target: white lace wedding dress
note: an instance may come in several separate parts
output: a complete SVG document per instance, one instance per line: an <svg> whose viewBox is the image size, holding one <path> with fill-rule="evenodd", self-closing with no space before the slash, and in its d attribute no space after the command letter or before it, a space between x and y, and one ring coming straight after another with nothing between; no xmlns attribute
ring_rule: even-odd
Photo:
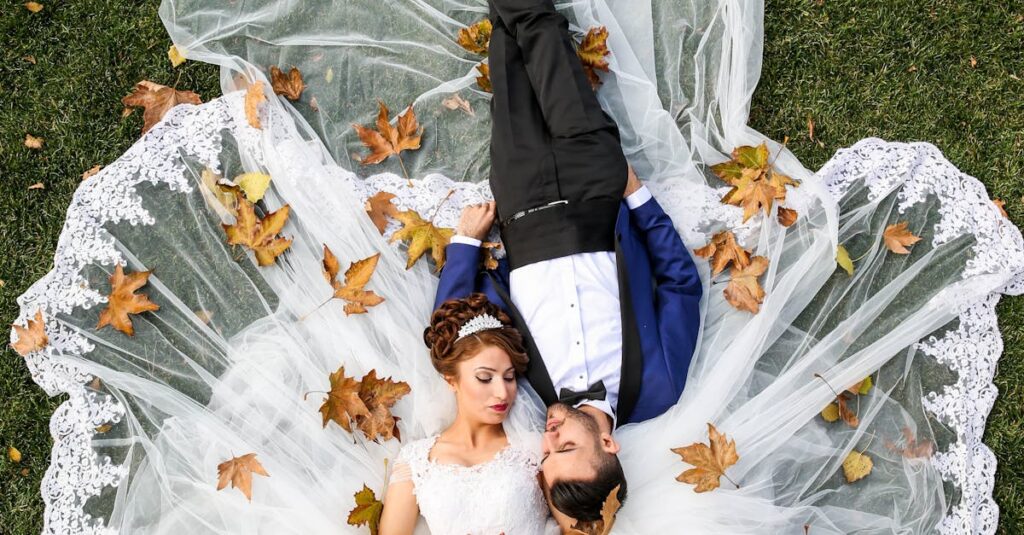
<svg viewBox="0 0 1024 535"><path fill-rule="evenodd" d="M430 453L439 435L414 441L404 446L396 459L391 484L410 478L413 483L417 503L431 533L444 533L476 535L515 534L559 534L558 526L549 516L546 501L536 479L540 470L539 437L534 435L532 445L511 443L501 450L489 461L470 467L439 462L430 458Z"/></svg>
<svg viewBox="0 0 1024 535"><path fill-rule="evenodd" d="M19 298L21 325L41 310L50 344L24 358L35 379L48 393L69 395L51 418L54 447L42 489L46 534L259 534L366 533L367 527L347 524L355 494L366 485L379 496L401 445L432 436L449 425L455 401L432 367L420 335L430 315L437 278L425 259L406 270L404 246L388 242L366 216L364 201L380 189L396 193L395 203L451 227L461 206L487 197L488 94L476 89L476 58L453 43L457 30L486 16L486 3L443 0L252 1L213 7L204 0L165 0L160 11L173 40L193 60L221 64L224 96L199 106L179 105L121 157L81 184L69 208L52 269ZM700 339L681 400L663 416L618 430L630 495L615 524L615 533L801 533L822 534L995 533L998 515L991 493L996 460L980 439L996 392L991 381L1002 346L994 308L1001 295L1024 292L1024 241L976 180L956 170L933 145L867 139L838 153L816 174L804 169L790 151L745 126L760 67L762 4L727 0L581 0L559 5L577 32L600 24L609 28L610 68L597 97L620 126L625 153L693 250L721 230L733 229L743 246L770 261L760 281L767 295L757 315L737 310L722 297L728 274L713 277L705 261L698 261L705 288ZM205 170L230 179L250 170L272 175L266 208L290 205L289 250L272 265L259 268L246 250L226 245L222 225L233 221L203 180ZM412 391L393 407L403 440L368 441L322 419L318 411L331 374L343 365L350 376L375 371L408 383ZM788 229L770 215L742 221L742 210L719 202L728 188L707 171L737 146L767 142L779 170L801 181L784 201L800 218ZM424 129L423 146L375 167L361 166L351 155L365 153L350 125L372 123L379 97L395 112L411 102ZM709 421L736 442L740 459L720 489L700 494L674 478L689 467L670 449L706 440ZM321 272L324 244L343 262L382 255L368 288L387 299L366 314L346 316ZM116 264L132 272L153 269L144 291L161 309L132 317L135 336L96 326ZM244 80L267 80L268 65L298 66L308 85L297 103L271 97L255 130L244 117ZM543 424L543 406L524 382L505 429L514 443L524 444ZM268 475L253 477L251 501L236 489L217 490L219 463L254 452ZM860 425L824 421L820 413L842 389L871 375L875 387L852 403ZM905 255L889 254L880 237L888 225L901 222L922 239ZM847 484L841 466L852 450L874 459L869 476ZM835 266L839 244L855 259L853 276ZM442 102L458 93L469 106L452 110Z"/></svg>

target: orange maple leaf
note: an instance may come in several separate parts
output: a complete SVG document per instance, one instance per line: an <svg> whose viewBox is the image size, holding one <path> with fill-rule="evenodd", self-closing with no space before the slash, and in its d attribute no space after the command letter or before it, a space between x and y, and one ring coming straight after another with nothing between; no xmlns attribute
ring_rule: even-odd
<svg viewBox="0 0 1024 535"><path fill-rule="evenodd" d="M607 44L608 31L605 26L590 28L577 48L577 54L582 64L585 73L594 90L602 83L596 71L609 72L609 64L605 58L610 54Z"/></svg>
<svg viewBox="0 0 1024 535"><path fill-rule="evenodd" d="M718 432L714 425L708 423L709 442L710 446L703 443L695 443L684 447L671 449L673 452L679 454L683 461L694 466L677 476L677 481L696 485L694 491L699 493L714 490L720 486L720 477L725 476L728 480L725 470L736 463L739 459L734 440L728 440L724 434ZM740 486L732 482L737 488Z"/></svg>
<svg viewBox="0 0 1024 535"><path fill-rule="evenodd" d="M275 94L285 96L288 100L295 101L299 100L305 87L301 73L298 68L292 67L286 75L276 66L271 66L270 70L271 78L271 84Z"/></svg>
<svg viewBox="0 0 1024 535"><path fill-rule="evenodd" d="M620 489L620 485L616 485L610 492L603 503L601 511L601 519L590 522L585 522L575 521L572 528L568 531L567 535L608 535L613 527L617 512L621 507L621 503L618 498L618 494Z"/></svg>
<svg viewBox="0 0 1024 535"><path fill-rule="evenodd" d="M370 412L369 416L359 420L359 426L368 440L377 440L379 436L385 440L393 438L401 439L400 432L397 426L398 418L391 415L390 408L402 397L409 393L411 389L407 383L393 381L390 377L378 379L375 370L372 370L364 376L361 382L359 395Z"/></svg>
<svg viewBox="0 0 1024 535"><path fill-rule="evenodd" d="M130 336L134 335L134 330L130 315L159 310L159 305L151 302L146 294L135 294L137 290L146 284L152 271L135 272L125 275L122 266L118 264L109 279L111 286L107 307L101 311L96 329L100 329L108 325Z"/></svg>
<svg viewBox="0 0 1024 535"><path fill-rule="evenodd" d="M731 278L723 294L727 301L739 310L746 310L755 314L759 311L759 307L766 295L757 278L768 269L769 260L761 256L754 256L746 268L731 267Z"/></svg>
<svg viewBox="0 0 1024 535"><path fill-rule="evenodd" d="M796 210L791 209L783 207L778 207L778 213L777 218L779 223L784 227L788 227L795 223L798 217L798 214Z"/></svg>
<svg viewBox="0 0 1024 535"><path fill-rule="evenodd" d="M45 331L45 324L41 309L36 311L34 317L26 320L26 326L23 327L16 324L12 324L18 339L12 344L12 348L22 356L26 356L31 353L45 348L48 344L48 338Z"/></svg>
<svg viewBox="0 0 1024 535"><path fill-rule="evenodd" d="M246 90L244 106L246 118L250 126L256 129L262 129L261 122L259 118L259 105L267 100L264 91L262 81L258 81L249 85Z"/></svg>
<svg viewBox="0 0 1024 535"><path fill-rule="evenodd" d="M366 201L365 208L371 220L377 228L380 233L384 234L387 224L387 217L394 217L397 212L397 207L390 201L396 197L394 194L384 191L380 191L375 194Z"/></svg>
<svg viewBox="0 0 1024 535"><path fill-rule="evenodd" d="M457 35L457 43L466 50L472 53L487 56L489 51L489 42L493 28L490 19L483 19L466 28L460 29Z"/></svg>
<svg viewBox="0 0 1024 535"><path fill-rule="evenodd" d="M481 90L485 92L492 93L493 89L489 73L489 63L480 62L476 67L477 71L481 74L476 79L476 81Z"/></svg>
<svg viewBox="0 0 1024 535"><path fill-rule="evenodd" d="M324 244L323 273L325 278L334 290L333 297L346 301L344 311L346 315L367 313L367 307L374 306L384 302L384 298L374 293L363 289L373 274L380 256L380 253L352 263L344 275L344 284L336 280L340 270L340 265L338 259L328 247Z"/></svg>
<svg viewBox="0 0 1024 535"><path fill-rule="evenodd" d="M327 397L319 409L322 415L324 428L332 420L348 432L352 432L351 425L352 421L362 417L370 416L369 410L359 396L360 382L345 375L344 365L335 372L330 374L329 379L331 387Z"/></svg>
<svg viewBox="0 0 1024 535"><path fill-rule="evenodd" d="M883 233L883 240L886 247L895 254L908 254L911 252L905 247L912 245L922 239L908 231L908 222L904 221L889 225Z"/></svg>
<svg viewBox="0 0 1024 535"><path fill-rule="evenodd" d="M287 221L289 214L289 205L285 205L261 219L256 216L253 203L249 202L240 188L234 190L237 205L236 220L232 225L222 224L227 236L227 243L233 245L242 245L247 247L255 253L258 265L265 266L273 264L277 256L283 253L290 247L292 240L277 236Z"/></svg>
<svg viewBox="0 0 1024 535"><path fill-rule="evenodd" d="M149 81L142 81L136 84L132 93L122 98L123 105L127 107L144 107L142 133L144 134L160 121L169 110L178 104L185 103L197 105L201 103L200 96L192 91L181 91Z"/></svg>
<svg viewBox="0 0 1024 535"><path fill-rule="evenodd" d="M389 121L389 111L383 102L379 100L379 112L376 124L376 130L353 124L360 139L365 146L371 150L371 154L358 160L364 165L375 164L382 162L391 155L400 155L401 151L419 149L423 129L418 125L413 107L409 105L399 117L397 127L392 127Z"/></svg>
<svg viewBox="0 0 1024 535"><path fill-rule="evenodd" d="M750 262L750 254L738 244L732 231L723 231L713 236L712 240L704 247L694 250L695 255L706 258L710 256L714 275L718 275L731 263L735 266L742 269L748 266Z"/></svg>
<svg viewBox="0 0 1024 535"><path fill-rule="evenodd" d="M223 462L218 465L218 482L217 491L221 490L227 486L230 481L232 488L238 488L251 503L252 495L252 473L268 477L269 475L259 461L255 459L256 453L249 453L244 455L235 457Z"/></svg>

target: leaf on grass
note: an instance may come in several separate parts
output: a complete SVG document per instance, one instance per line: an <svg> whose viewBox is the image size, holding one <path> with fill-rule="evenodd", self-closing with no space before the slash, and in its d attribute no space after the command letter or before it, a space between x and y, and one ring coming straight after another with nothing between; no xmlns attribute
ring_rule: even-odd
<svg viewBox="0 0 1024 535"><path fill-rule="evenodd" d="M360 526L367 525L371 535L377 535L378 533L380 520L383 509L383 503L377 499L373 490L364 484L363 489L354 495L356 507L350 511L347 521L350 526Z"/></svg>
<svg viewBox="0 0 1024 535"><path fill-rule="evenodd" d="M1005 202L998 198L994 198L992 202L994 203L999 210L1000 214L1005 218L1009 218L1008 214L1005 209Z"/></svg>
<svg viewBox="0 0 1024 535"><path fill-rule="evenodd" d="M218 465L218 482L217 491L221 490L227 486L230 481L232 488L238 488L251 503L252 496L252 473L268 477L270 476L255 457L257 453L249 453L223 462Z"/></svg>
<svg viewBox="0 0 1024 535"><path fill-rule="evenodd" d="M24 4L26 9L33 13L37 13L42 10L44 6L37 2L33 1L29 1Z"/></svg>
<svg viewBox="0 0 1024 535"><path fill-rule="evenodd" d="M254 252L259 266L267 266L273 264L278 256L285 252L291 245L292 240L278 235L287 221L290 208L287 204L261 219L256 216L252 203L246 200L243 192L239 189L234 191L238 208L235 223L231 225L222 224L227 236L227 243L233 245L244 245Z"/></svg>
<svg viewBox="0 0 1024 535"><path fill-rule="evenodd" d="M727 301L739 310L745 310L755 314L759 312L759 307L766 295L758 279L768 268L769 260L761 256L753 256L748 267L740 269L734 266L730 270L731 278L723 294Z"/></svg>
<svg viewBox="0 0 1024 535"><path fill-rule="evenodd" d="M384 191L380 191L368 198L365 204L365 209L371 220L377 228L379 232L383 235L387 226L387 217L395 217L398 208L390 201L396 197L394 194Z"/></svg>
<svg viewBox="0 0 1024 535"><path fill-rule="evenodd" d="M37 150L41 150L45 139L38 137L26 133L24 141L24 146L30 149Z"/></svg>
<svg viewBox="0 0 1024 535"><path fill-rule="evenodd" d="M871 471L873 467L873 461L868 455L855 451L851 451L843 461L842 466L847 483L852 483L866 477Z"/></svg>
<svg viewBox="0 0 1024 535"><path fill-rule="evenodd" d="M376 164L383 161L392 155L398 155L405 150L419 149L423 130L418 124L414 109L410 104L399 117L397 128L391 126L389 119L389 111L383 101L379 101L379 112L376 124L376 130L355 124L353 126L364 146L371 150L370 155L356 159L364 165Z"/></svg>
<svg viewBox="0 0 1024 535"><path fill-rule="evenodd" d="M747 267L750 263L750 254L737 243L734 233L730 230L721 232L715 235L707 245L694 251L695 255L705 258L710 257L714 276L720 274L730 263L741 269Z"/></svg>
<svg viewBox="0 0 1024 535"><path fill-rule="evenodd" d="M344 275L344 284L336 280L340 270L340 265L337 258L328 247L324 244L323 273L324 277L334 290L333 297L346 301L344 311L346 315L367 313L367 307L375 306L384 302L384 298L374 293L363 289L373 274L380 256L380 252L374 255L352 263Z"/></svg>
<svg viewBox="0 0 1024 535"><path fill-rule="evenodd" d="M103 168L98 164L82 173L81 180L85 180L95 175Z"/></svg>
<svg viewBox="0 0 1024 535"><path fill-rule="evenodd" d="M100 314L96 329L109 325L129 336L133 336L134 330L130 315L159 310L159 306L151 301L146 294L140 294L134 293L147 283L151 270L125 274L122 265L118 264L109 279L111 287L107 306Z"/></svg>
<svg viewBox="0 0 1024 535"><path fill-rule="evenodd" d="M168 51L168 57L173 67L177 67L184 63L186 59L184 52L184 49L179 49L176 45L172 45Z"/></svg>
<svg viewBox="0 0 1024 535"><path fill-rule="evenodd" d="M305 88L301 72L298 68L292 67L287 74L283 73L277 66L271 66L270 71L272 88L275 94L283 96L292 101L296 101L300 99L302 93Z"/></svg>
<svg viewBox="0 0 1024 535"><path fill-rule="evenodd" d="M13 463L20 463L22 459L22 455L20 451L16 448L12 446L9 446L7 451L9 460Z"/></svg>
<svg viewBox="0 0 1024 535"><path fill-rule="evenodd" d="M883 234L884 245L895 254L908 254L911 252L905 247L912 245L921 240L921 238L911 233L908 229L908 222L905 221L892 224L887 227Z"/></svg>
<svg viewBox="0 0 1024 535"><path fill-rule="evenodd" d="M266 97L262 81L258 81L249 85L246 90L244 107L247 120L250 126L256 129L261 129L262 127L259 115L259 105L266 101Z"/></svg>
<svg viewBox="0 0 1024 535"><path fill-rule="evenodd" d="M411 268L415 263L426 251L430 250L436 265L436 271L440 271L445 261L445 248L453 235L454 229L448 228L437 228L430 222L423 220L418 213L412 210L396 212L395 216L404 226L392 235L391 242L402 240L408 242L407 261L407 269Z"/></svg>
<svg viewBox="0 0 1024 535"><path fill-rule="evenodd" d="M489 46L489 42L493 28L491 21L488 19L484 19L458 31L456 43L469 52L484 56L488 56Z"/></svg>
<svg viewBox="0 0 1024 535"><path fill-rule="evenodd" d="M41 182L38 182L33 184L28 187L29 190L40 190L45 189L45 184Z"/></svg>
<svg viewBox="0 0 1024 535"><path fill-rule="evenodd" d="M489 71L489 63L481 62L475 66L479 74L476 78L476 81L481 90L489 93L493 92Z"/></svg>
<svg viewBox="0 0 1024 535"><path fill-rule="evenodd" d="M795 223L798 217L798 214L796 210L791 209L779 206L777 217L779 223L784 227L789 227Z"/></svg>
<svg viewBox="0 0 1024 535"><path fill-rule="evenodd" d="M134 88L132 93L121 99L122 104L127 107L143 107L143 123L142 133L144 134L160 121L171 108L183 103L196 105L201 104L200 96L192 91L180 91L173 88L147 81L140 81Z"/></svg>
<svg viewBox="0 0 1024 535"><path fill-rule="evenodd" d="M37 310L33 318L27 319L25 328L14 323L12 326L17 336L17 341L12 344L12 348L22 356L26 356L33 352L38 351L44 348L48 345L48 339L45 329L45 324L41 310Z"/></svg>
<svg viewBox="0 0 1024 535"><path fill-rule="evenodd" d="M465 113L470 116L475 116L475 113L469 102L464 99L457 93L446 98L442 101L442 105L449 110L461 109Z"/></svg>
<svg viewBox="0 0 1024 535"><path fill-rule="evenodd" d="M712 424L708 423L709 442L710 446L703 443L695 443L685 447L672 449L673 452L679 454L683 461L696 467L687 470L676 477L677 481L696 485L694 491L699 493L714 490L720 486L720 478L725 475L725 470L736 463L739 459L734 440L728 440L724 434L718 432Z"/></svg>
<svg viewBox="0 0 1024 535"><path fill-rule="evenodd" d="M601 85L601 81L598 75L598 71L609 72L609 64L605 58L610 54L606 44L608 35L608 31L605 26L590 28L577 49L577 53L592 88L595 89Z"/></svg>
<svg viewBox="0 0 1024 535"><path fill-rule="evenodd" d="M854 265L849 253L845 247L840 244L837 249L836 260L837 264L841 267L851 276L854 274Z"/></svg>
<svg viewBox="0 0 1024 535"><path fill-rule="evenodd" d="M244 193L247 200L252 203L255 203L262 199L271 181L270 175L258 172L248 172L235 177L234 182Z"/></svg>
<svg viewBox="0 0 1024 535"><path fill-rule="evenodd" d="M577 521L573 522L573 527L569 530L567 535L607 535L611 532L617 513L621 506L618 496L621 485L616 485L609 493L603 503L601 511L601 519L593 522L581 522Z"/></svg>

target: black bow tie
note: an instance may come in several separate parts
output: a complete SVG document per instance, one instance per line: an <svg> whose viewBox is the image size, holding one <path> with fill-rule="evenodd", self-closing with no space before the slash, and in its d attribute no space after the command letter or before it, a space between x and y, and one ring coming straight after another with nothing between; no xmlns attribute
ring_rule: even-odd
<svg viewBox="0 0 1024 535"><path fill-rule="evenodd" d="M568 405L573 406L582 401L589 400L605 400L607 393L603 380L599 380L595 383L591 384L587 390L579 392L566 388L560 388L559 401Z"/></svg>

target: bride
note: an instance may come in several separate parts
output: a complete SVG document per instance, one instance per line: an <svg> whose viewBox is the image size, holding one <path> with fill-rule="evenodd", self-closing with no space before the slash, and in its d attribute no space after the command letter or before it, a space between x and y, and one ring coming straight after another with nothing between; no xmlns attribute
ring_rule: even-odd
<svg viewBox="0 0 1024 535"><path fill-rule="evenodd" d="M50 420L55 443L42 490L46 533L366 533L379 529L381 503L402 451L453 426L457 399L431 363L420 336L430 316L442 257L417 259L422 250L440 249L463 207L488 201L489 94L482 46L486 2L434 0L248 1L212 8L202 0L163 0L161 15L173 40L189 59L221 65L224 96L199 106L178 105L127 152L81 185L69 208L51 271L23 294L12 338L42 389L69 395ZM1024 291L1024 241L976 180L958 171L933 145L867 139L839 152L812 174L786 148L745 126L760 67L763 7L760 2L576 0L556 5L580 40L607 31L607 71L595 67L597 99L620 129L623 154L670 216L687 249L711 255L696 262L702 283L701 326L681 398L662 415L615 430L630 493L614 523L613 533L994 533L999 513L991 496L995 459L980 439L995 392L991 379L1002 346L994 311L1000 295ZM380 100L423 126L418 149L404 149L373 165L354 125L370 123ZM545 423L544 403L523 380L502 426L510 446L534 444ZM750 212L729 202L739 168L792 178L783 195ZM358 401L374 405L373 420L336 417L332 389L385 381L405 384L409 392L384 404L368 389ZM735 446L736 462L692 464L679 452L697 443L722 448L708 424ZM270 66L297 67L305 81L288 98L258 92L271 86ZM262 259L245 246L229 243L225 228L257 224L280 232L250 235ZM217 182L248 183L254 175L271 177L264 195L226 196ZM759 274L725 266L712 249L758 258ZM99 321L140 298L154 303L116 317L117 329ZM717 489L685 482L694 469L719 476ZM473 465L504 442L487 440L477 456L439 460ZM362 313L343 296L382 297ZM394 196L384 217L365 207L380 206L380 191ZM398 122L385 111L377 127ZM431 532L427 521L417 521L416 533Z"/></svg>

